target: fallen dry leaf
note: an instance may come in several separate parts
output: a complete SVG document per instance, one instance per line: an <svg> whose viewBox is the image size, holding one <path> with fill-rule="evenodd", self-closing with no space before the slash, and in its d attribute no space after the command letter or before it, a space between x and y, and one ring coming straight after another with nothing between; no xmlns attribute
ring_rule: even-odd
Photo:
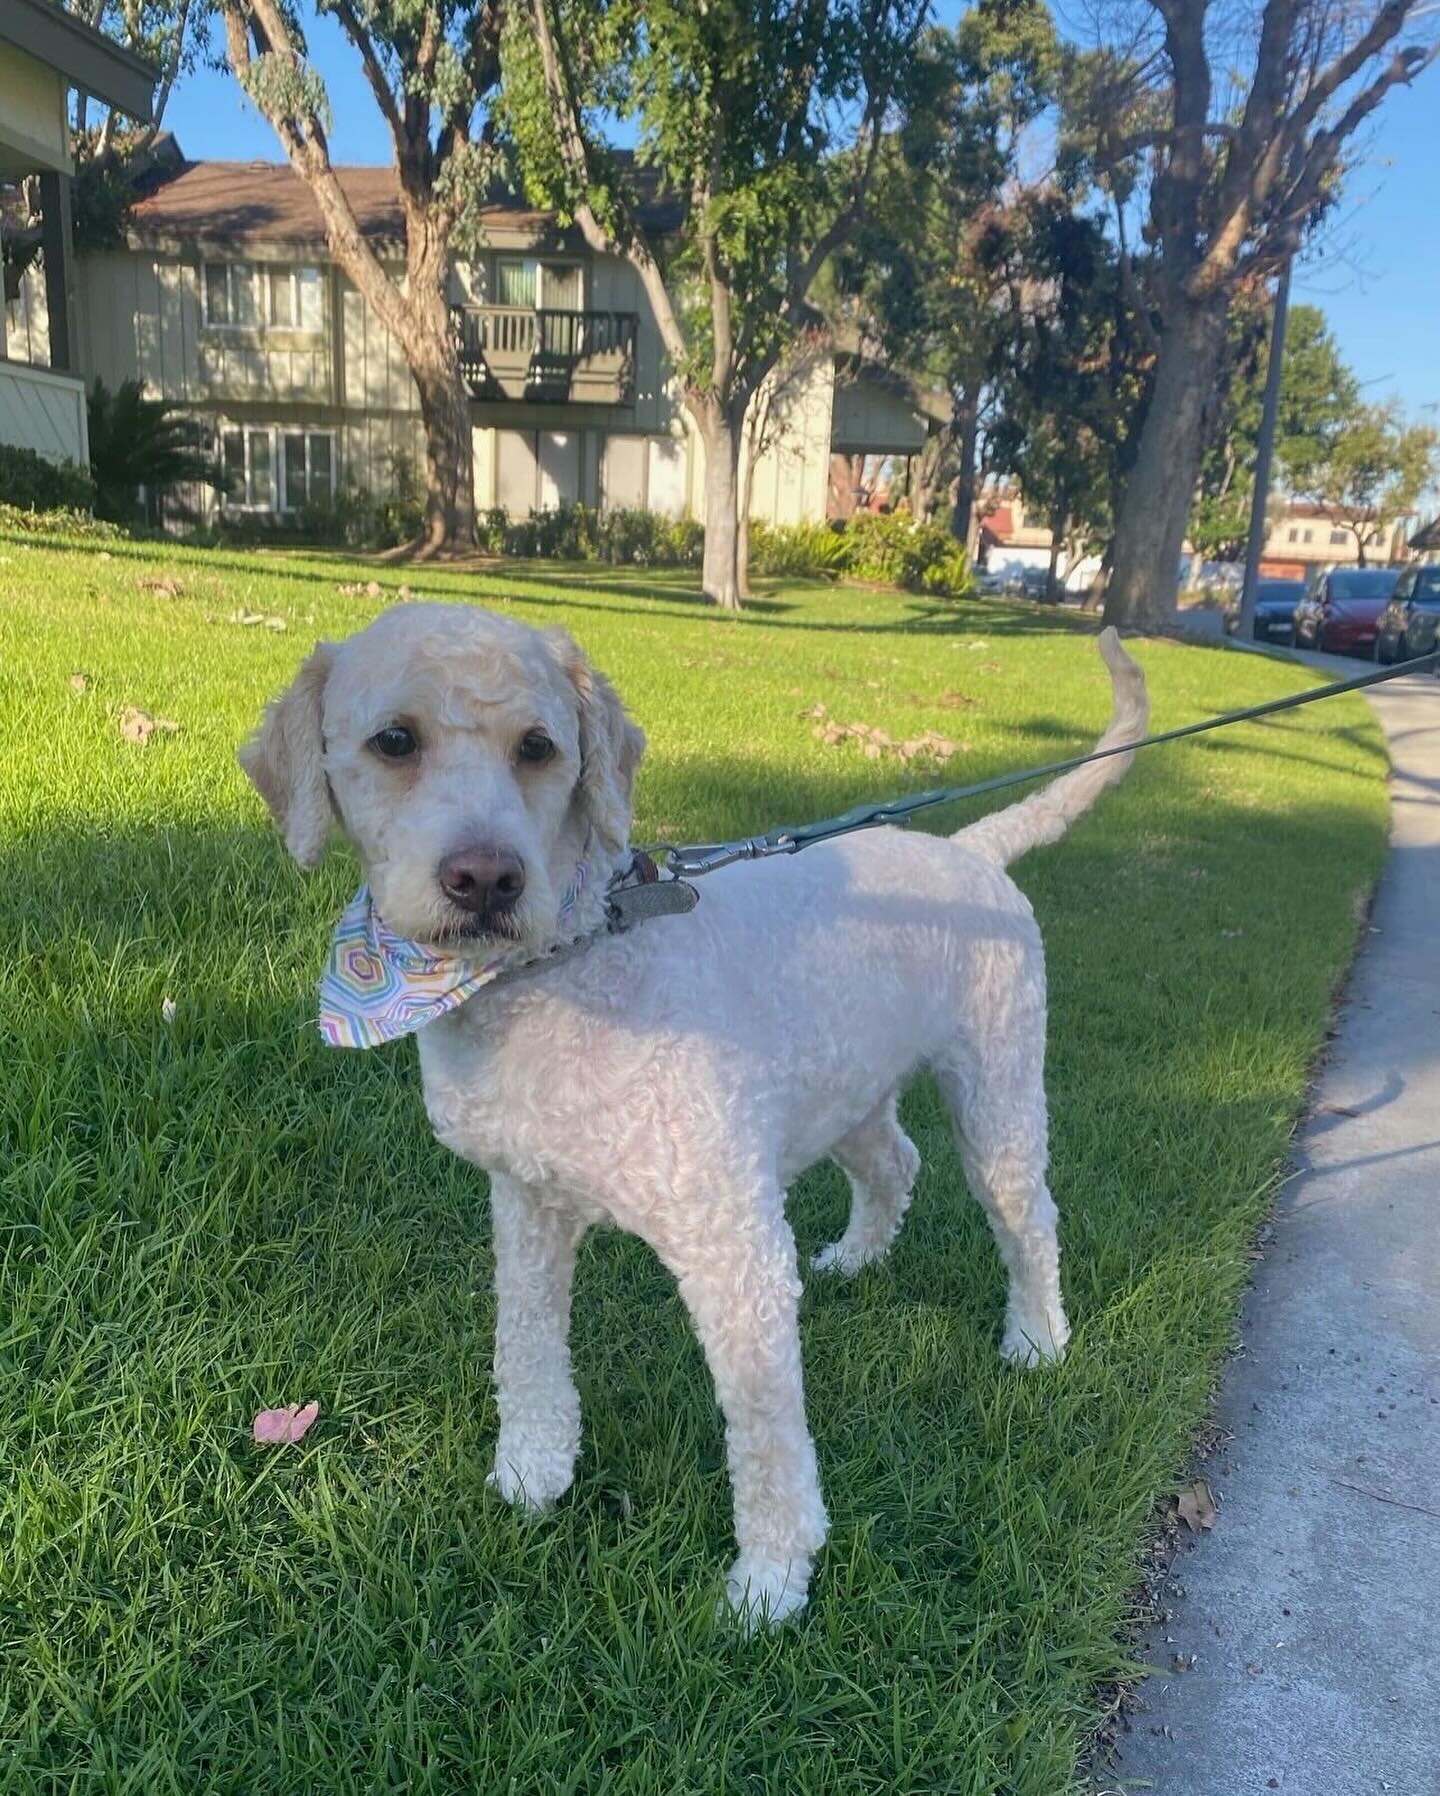
<svg viewBox="0 0 1440 1796"><path fill-rule="evenodd" d="M1219 1514L1209 1483L1203 1479L1196 1479L1181 1489L1177 1501L1177 1512L1179 1517L1193 1533L1212 1529Z"/></svg>
<svg viewBox="0 0 1440 1796"><path fill-rule="evenodd" d="M122 709L119 720L119 733L124 741L145 745L156 731L173 733L178 731L179 725L173 721L161 718L157 718L137 707L129 706Z"/></svg>
<svg viewBox="0 0 1440 1796"><path fill-rule="evenodd" d="M137 583L140 589L157 595L171 598L180 596L184 589L182 583L174 577L142 576Z"/></svg>
<svg viewBox="0 0 1440 1796"><path fill-rule="evenodd" d="M89 676L82 672L76 672L70 674L68 683L71 690L77 694L86 692L89 685Z"/></svg>
<svg viewBox="0 0 1440 1796"><path fill-rule="evenodd" d="M1357 1118L1362 1114L1359 1110L1352 1107L1338 1104L1328 1103L1319 1107L1322 1113L1335 1115L1348 1118Z"/></svg>
<svg viewBox="0 0 1440 1796"><path fill-rule="evenodd" d="M253 1440L259 1444L288 1444L301 1441L318 1418L319 1410L318 1402L313 1401L303 1406L292 1404L284 1408L263 1410L255 1415L252 1425Z"/></svg>
<svg viewBox="0 0 1440 1796"><path fill-rule="evenodd" d="M162 999L161 1010L162 1021L168 1025L173 1023L177 1010L176 1001L172 998L167 996Z"/></svg>
<svg viewBox="0 0 1440 1796"><path fill-rule="evenodd" d="M338 585L337 590L342 594L349 596L365 596L378 599L384 592L379 582L372 580L367 582L345 582Z"/></svg>

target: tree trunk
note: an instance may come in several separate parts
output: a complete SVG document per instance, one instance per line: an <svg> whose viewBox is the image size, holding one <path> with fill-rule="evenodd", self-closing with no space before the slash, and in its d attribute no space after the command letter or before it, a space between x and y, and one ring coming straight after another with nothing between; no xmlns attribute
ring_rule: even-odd
<svg viewBox="0 0 1440 1796"><path fill-rule="evenodd" d="M746 440L742 451L736 526L736 578L738 595L743 600L753 596L750 581L750 537L751 511L756 463L759 457L756 443L753 437Z"/></svg>
<svg viewBox="0 0 1440 1796"><path fill-rule="evenodd" d="M469 398L453 345L427 338L414 344L415 353L407 356L418 391L425 438L426 504L423 532L414 549L423 558L454 551L466 552L475 548L475 514L473 456Z"/></svg>
<svg viewBox="0 0 1440 1796"><path fill-rule="evenodd" d="M959 470L956 491L956 500L951 520L951 534L972 553L971 532L976 496L976 452L979 418L979 396L978 387L965 390L955 407L955 427L958 439Z"/></svg>
<svg viewBox="0 0 1440 1796"><path fill-rule="evenodd" d="M1052 517L1050 524L1051 541L1047 574L1046 597L1047 603L1056 604L1060 599L1058 584L1058 565L1067 521L1064 512L1059 512Z"/></svg>
<svg viewBox="0 0 1440 1796"><path fill-rule="evenodd" d="M739 431L732 419L716 406L706 410L702 431L706 452L705 507L705 537L701 584L706 598L724 610L737 611L741 608L738 574L739 527Z"/></svg>
<svg viewBox="0 0 1440 1796"><path fill-rule="evenodd" d="M1113 570L1106 590L1105 623L1141 628L1163 627L1173 617L1181 551L1203 452L1204 411L1218 370L1226 316L1223 296L1198 305L1182 298L1174 301L1163 339L1135 464L1118 514L1113 547Z"/></svg>

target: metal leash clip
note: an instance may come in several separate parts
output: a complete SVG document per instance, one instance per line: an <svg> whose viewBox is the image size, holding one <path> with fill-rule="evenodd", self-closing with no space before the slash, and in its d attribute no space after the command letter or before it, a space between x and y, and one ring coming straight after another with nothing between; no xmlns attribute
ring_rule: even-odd
<svg viewBox="0 0 1440 1796"><path fill-rule="evenodd" d="M669 872L678 877L687 876L696 877L740 861L757 860L795 852L798 845L790 835L782 833L774 836L757 836L726 843L699 845L682 848L668 845L659 851Z"/></svg>

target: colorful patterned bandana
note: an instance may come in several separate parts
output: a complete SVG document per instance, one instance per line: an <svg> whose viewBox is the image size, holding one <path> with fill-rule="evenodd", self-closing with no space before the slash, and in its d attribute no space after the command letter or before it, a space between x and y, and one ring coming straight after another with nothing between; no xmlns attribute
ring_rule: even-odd
<svg viewBox="0 0 1440 1796"><path fill-rule="evenodd" d="M514 951L501 950L487 959L439 954L391 931L375 909L368 885L362 885L338 921L320 984L319 1031L326 1046L364 1050L412 1033L457 1007L518 962ZM559 907L561 920L573 908L585 885L586 869L582 862Z"/></svg>

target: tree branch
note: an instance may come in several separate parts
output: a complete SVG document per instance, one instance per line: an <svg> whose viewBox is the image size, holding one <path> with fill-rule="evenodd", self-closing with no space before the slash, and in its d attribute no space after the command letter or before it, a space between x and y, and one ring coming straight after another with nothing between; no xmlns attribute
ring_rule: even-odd
<svg viewBox="0 0 1440 1796"><path fill-rule="evenodd" d="M401 117L391 88L369 32L357 13L351 0L331 0L331 8L360 55L364 74L392 136L398 155L404 133Z"/></svg>
<svg viewBox="0 0 1440 1796"><path fill-rule="evenodd" d="M323 127L312 111L302 120L261 99L246 83L254 70L246 11L247 5L265 39L266 53L282 60L290 74L298 79L301 61L287 23L274 0L219 0L230 60L237 77L275 130L292 165L311 190L322 215L331 251L346 274L360 287L382 323L397 339L407 336L409 321L403 297L362 234L353 210L331 166Z"/></svg>
<svg viewBox="0 0 1440 1796"><path fill-rule="evenodd" d="M600 223L586 197L592 185L588 151L575 97L550 20L548 0L533 0L532 10L547 92L554 110L561 156L579 200L574 210L575 221L593 253L617 255L627 260L638 276L655 317L662 341L673 363L680 365L687 361L688 347L660 270L639 222L627 206L625 245L618 244Z"/></svg>

